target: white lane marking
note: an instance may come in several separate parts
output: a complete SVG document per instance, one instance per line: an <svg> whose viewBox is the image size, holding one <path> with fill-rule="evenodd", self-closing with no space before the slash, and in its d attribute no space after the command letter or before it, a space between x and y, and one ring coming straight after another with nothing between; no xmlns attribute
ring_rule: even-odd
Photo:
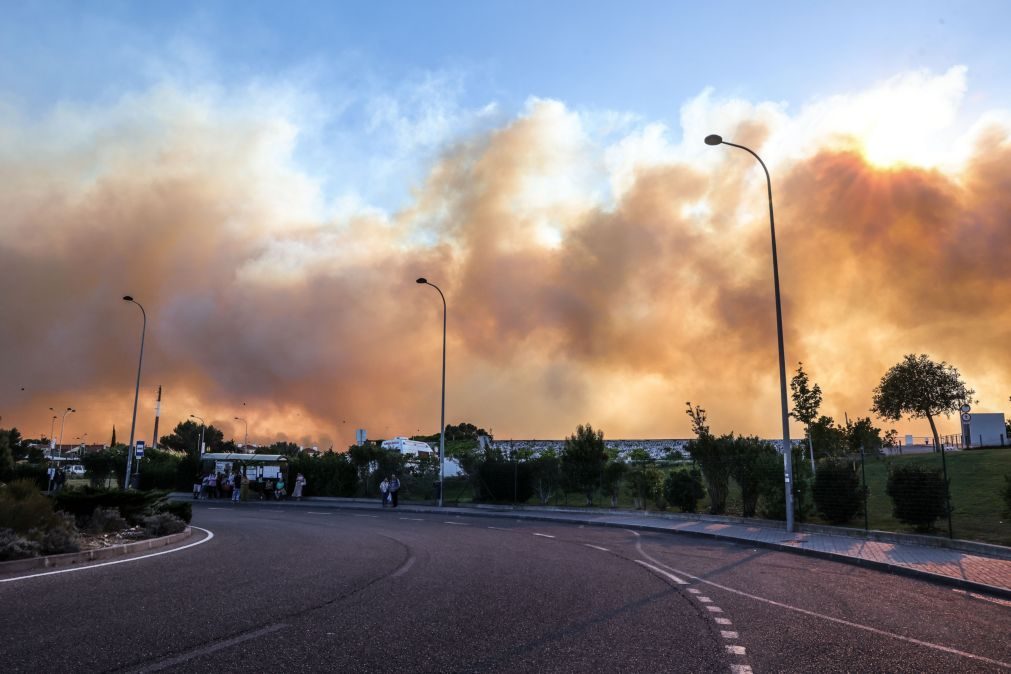
<svg viewBox="0 0 1011 674"><path fill-rule="evenodd" d="M640 537L640 534L637 532L633 530L629 529L624 529L625 531L630 533L636 537Z"/></svg>
<svg viewBox="0 0 1011 674"><path fill-rule="evenodd" d="M604 547L599 546L591 544L583 544L587 547L589 547L597 550L606 552L610 552L610 550Z"/></svg>
<svg viewBox="0 0 1011 674"><path fill-rule="evenodd" d="M488 529L498 530L505 531L511 531L509 530L511 529L507 528L492 526L487 526Z"/></svg>
<svg viewBox="0 0 1011 674"><path fill-rule="evenodd" d="M409 521L426 521L422 518L418 518L402 517L398 519Z"/></svg>
<svg viewBox="0 0 1011 674"><path fill-rule="evenodd" d="M396 571L390 577L397 577L401 576L407 572L414 564L415 558L412 556Z"/></svg>
<svg viewBox="0 0 1011 674"><path fill-rule="evenodd" d="M697 589L693 588L690 588L688 591L692 594L699 595L697 594L701 594L701 591Z"/></svg>
<svg viewBox="0 0 1011 674"><path fill-rule="evenodd" d="M722 613L722 609L716 606L708 605L706 605L706 609L711 612L716 613Z"/></svg>
<svg viewBox="0 0 1011 674"><path fill-rule="evenodd" d="M444 524L454 525L461 526L469 526L469 523L447 521L446 521L445 520Z"/></svg>
<svg viewBox="0 0 1011 674"><path fill-rule="evenodd" d="M313 515L331 515L331 513L327 512L319 512L307 511L306 514Z"/></svg>
<svg viewBox="0 0 1011 674"><path fill-rule="evenodd" d="M718 617L714 618L714 619L717 624L723 625L727 626L732 625L732 621L726 618Z"/></svg>
<svg viewBox="0 0 1011 674"><path fill-rule="evenodd" d="M731 670L732 674L753 674L752 668L748 665L731 665Z"/></svg>
<svg viewBox="0 0 1011 674"><path fill-rule="evenodd" d="M731 593L784 609L868 632L939 651L998 666L1004 669L1011 669L1011 663L1004 662L945 646L889 632L884 630L815 612L755 595L710 581L693 575L665 564L651 557L641 549L641 545L637 542L638 552L655 563L674 572L679 573L691 579ZM723 612L715 606L706 606L710 611Z"/></svg>
<svg viewBox="0 0 1011 674"><path fill-rule="evenodd" d="M634 560L635 562L680 585L687 585L686 581L683 580L666 571L641 560Z"/></svg>
<svg viewBox="0 0 1011 674"><path fill-rule="evenodd" d="M744 646L734 645L726 645L725 647L728 654L737 655L746 655L746 649Z"/></svg>
<svg viewBox="0 0 1011 674"><path fill-rule="evenodd" d="M959 589L953 589L953 592L968 596L969 597L986 601L999 605L1011 607L1011 601L994 597L990 597L983 595Z"/></svg>
<svg viewBox="0 0 1011 674"><path fill-rule="evenodd" d="M209 530L199 527L191 526L191 528L203 531L208 535L203 539L180 547L140 556L127 559L116 560L83 566L16 577L4 579L0 579L0 583L10 582L38 577L83 571L100 567L137 561L143 559L178 552L207 542L214 538L214 534Z"/></svg>
<svg viewBox="0 0 1011 674"><path fill-rule="evenodd" d="M226 508L218 507L209 507L206 509L211 510L222 510Z"/></svg>
<svg viewBox="0 0 1011 674"><path fill-rule="evenodd" d="M365 514L355 514L352 516L361 517L377 518L380 516L375 515Z"/></svg>
<svg viewBox="0 0 1011 674"><path fill-rule="evenodd" d="M554 535L550 535L539 533L533 533L534 537L535 536L543 537L553 539L556 537Z"/></svg>
<svg viewBox="0 0 1011 674"><path fill-rule="evenodd" d="M696 598L701 602L704 603L712 603L712 598L700 596Z"/></svg>
<svg viewBox="0 0 1011 674"><path fill-rule="evenodd" d="M720 631L722 638L727 639L739 639L739 634L735 631L722 630Z"/></svg>
<svg viewBox="0 0 1011 674"><path fill-rule="evenodd" d="M144 672L160 671L229 647L288 627L284 622L273 625L256 630L203 648L197 649L188 653L147 665L135 671Z"/></svg>

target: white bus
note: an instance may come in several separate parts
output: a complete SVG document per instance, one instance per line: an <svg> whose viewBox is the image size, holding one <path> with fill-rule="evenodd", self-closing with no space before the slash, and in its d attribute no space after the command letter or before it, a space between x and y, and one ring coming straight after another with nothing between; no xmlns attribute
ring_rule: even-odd
<svg viewBox="0 0 1011 674"><path fill-rule="evenodd" d="M433 454L433 450L427 443L411 440L404 436L398 436L392 439L383 441L381 445L381 449L395 451L404 455L421 456L428 456Z"/></svg>

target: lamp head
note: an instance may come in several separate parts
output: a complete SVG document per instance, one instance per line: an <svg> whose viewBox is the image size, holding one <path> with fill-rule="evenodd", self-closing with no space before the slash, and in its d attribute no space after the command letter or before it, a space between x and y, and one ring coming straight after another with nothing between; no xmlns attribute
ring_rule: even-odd
<svg viewBox="0 0 1011 674"><path fill-rule="evenodd" d="M704 141L707 145L714 146L721 144L723 140L721 136L716 134L712 134L705 137Z"/></svg>
<svg viewBox="0 0 1011 674"><path fill-rule="evenodd" d="M134 297L127 295L122 298L124 301L128 301L132 302Z"/></svg>
<svg viewBox="0 0 1011 674"><path fill-rule="evenodd" d="M416 280L416 283L421 284L426 284L428 283L426 278L422 277Z"/></svg>

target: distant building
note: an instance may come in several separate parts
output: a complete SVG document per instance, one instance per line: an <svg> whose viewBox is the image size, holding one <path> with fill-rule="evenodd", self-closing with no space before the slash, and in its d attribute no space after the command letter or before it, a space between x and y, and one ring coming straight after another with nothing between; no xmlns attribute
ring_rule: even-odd
<svg viewBox="0 0 1011 674"><path fill-rule="evenodd" d="M980 413L972 412L970 421L965 428L968 432L968 436L965 440L965 446L971 447L986 446L1002 446L1009 443L1006 434L1005 418L1003 413Z"/></svg>

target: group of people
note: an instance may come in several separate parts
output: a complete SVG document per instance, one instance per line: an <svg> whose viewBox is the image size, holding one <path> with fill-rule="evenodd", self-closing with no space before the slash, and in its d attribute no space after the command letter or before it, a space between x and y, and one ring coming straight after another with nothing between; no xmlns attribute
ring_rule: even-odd
<svg viewBox="0 0 1011 674"><path fill-rule="evenodd" d="M392 475L387 478L384 478L379 487L382 499L382 505L384 508L389 504L395 508L398 504L398 494L400 487L400 482L396 475Z"/></svg>
<svg viewBox="0 0 1011 674"><path fill-rule="evenodd" d="M66 473L59 466L50 466L47 471L49 482L49 491L52 493L57 493L62 490L66 480Z"/></svg>
<svg viewBox="0 0 1011 674"><path fill-rule="evenodd" d="M234 502L248 499L250 490L256 493L260 500L285 500L288 496L288 486L283 473L279 472L276 478L261 478L251 481L248 476L243 476L240 470L236 469L229 474L212 472L197 478L193 486L193 499L229 498ZM298 473L291 496L297 500L301 500L307 481L302 473Z"/></svg>

